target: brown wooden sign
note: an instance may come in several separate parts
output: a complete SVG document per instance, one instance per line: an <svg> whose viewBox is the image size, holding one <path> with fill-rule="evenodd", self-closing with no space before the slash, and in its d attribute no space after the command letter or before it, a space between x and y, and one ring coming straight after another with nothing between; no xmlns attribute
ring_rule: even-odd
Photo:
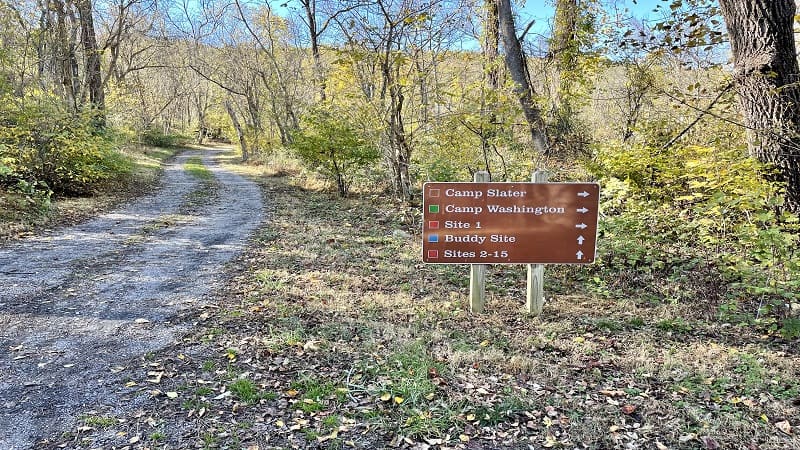
<svg viewBox="0 0 800 450"><path fill-rule="evenodd" d="M599 185L594 183L460 183L428 182L423 186L423 260L427 263L461 263L478 264L501 263L551 264L586 264L594 262L596 247L599 198Z"/></svg>

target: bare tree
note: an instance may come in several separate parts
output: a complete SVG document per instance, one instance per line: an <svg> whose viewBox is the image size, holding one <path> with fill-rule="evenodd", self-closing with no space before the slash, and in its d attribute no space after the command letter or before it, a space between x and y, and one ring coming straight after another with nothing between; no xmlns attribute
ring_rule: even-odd
<svg viewBox="0 0 800 450"><path fill-rule="evenodd" d="M166 68L163 53L168 53L169 42L153 38L157 31L157 23L161 14L154 0L110 0L106 2L97 2L96 7L101 11L96 15L100 49L105 55L105 68L104 87L112 80L120 84L129 73L139 70Z"/></svg>
<svg viewBox="0 0 800 450"><path fill-rule="evenodd" d="M459 2L443 0L429 2L418 0L375 0L340 15L336 20L340 30L347 40L347 52L352 61L353 73L361 88L366 102L371 106L384 125L383 142L384 153L392 171L392 185L399 198L410 199L412 195L412 181L409 169L414 148L414 128L419 128L426 120L427 109L430 104L427 78L436 76L437 57L446 51L449 35L457 29L458 17L466 11ZM407 125L409 120L418 120L416 127ZM418 95L414 95L414 85L419 88ZM407 80L416 80L413 84Z"/></svg>
<svg viewBox="0 0 800 450"><path fill-rule="evenodd" d="M247 141L245 138L245 132L239 120L235 109L229 97L225 102L225 108L236 132L242 155L242 160L246 162L249 158L249 153Z"/></svg>
<svg viewBox="0 0 800 450"><path fill-rule="evenodd" d="M100 124L105 124L105 96L103 78L101 67L101 55L98 46L94 22L93 8L91 0L76 0L76 8L79 16L81 40L85 62L85 85L88 92L89 101L94 110Z"/></svg>
<svg viewBox="0 0 800 450"><path fill-rule="evenodd" d="M319 42L322 35L335 20L339 16L360 7L363 3L359 0L337 1L299 0L303 8L305 15L303 21L308 30L311 51L314 64L314 72L315 82L319 88L320 100L324 101L326 98L326 85L321 52ZM321 17L321 12L318 6L321 2L328 8L323 8L325 11Z"/></svg>
<svg viewBox="0 0 800 450"><path fill-rule="evenodd" d="M57 90L72 111L77 112L80 108L80 85L78 55L78 27L73 8L72 2L59 0L44 0L39 5L41 12L39 23L39 30L41 37L37 48L38 53L40 81L44 81L45 73L51 74L56 81Z"/></svg>
<svg viewBox="0 0 800 450"><path fill-rule="evenodd" d="M505 63L510 76L515 84L514 91L518 98L526 120L534 147L541 154L545 155L549 154L549 145L546 135L545 126L540 108L534 102L534 93L529 76L526 59L516 32L515 22L510 0L498 0L498 15L500 28L505 54Z"/></svg>

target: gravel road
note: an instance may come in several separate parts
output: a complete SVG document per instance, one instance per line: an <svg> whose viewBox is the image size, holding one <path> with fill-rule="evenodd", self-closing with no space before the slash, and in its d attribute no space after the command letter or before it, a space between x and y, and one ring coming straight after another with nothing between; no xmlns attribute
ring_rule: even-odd
<svg viewBox="0 0 800 450"><path fill-rule="evenodd" d="M259 186L217 165L219 150L207 149L185 152L166 168L159 191L130 205L74 227L0 247L0 450L35 448L71 428L97 410L112 410L133 406L121 404L119 394L130 366L148 352L156 351L173 343L190 326L175 318L203 304L204 298L222 283L225 264L241 250L264 216ZM183 165L189 157L199 157L214 175L214 181L202 181L184 171Z"/></svg>

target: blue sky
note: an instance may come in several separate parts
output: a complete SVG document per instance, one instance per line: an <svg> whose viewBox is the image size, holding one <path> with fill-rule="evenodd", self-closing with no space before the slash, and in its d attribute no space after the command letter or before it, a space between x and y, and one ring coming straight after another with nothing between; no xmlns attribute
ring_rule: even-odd
<svg viewBox="0 0 800 450"><path fill-rule="evenodd" d="M521 19L526 19L525 24L534 19L539 23L545 24L552 18L554 13L553 0L512 0L513 6L519 13ZM639 18L644 18L652 14L653 9L658 5L668 5L668 0L601 0L608 11L615 10L622 14L626 9L630 15ZM272 0L269 2L276 6L284 4L293 4L293 0ZM279 14L283 8L279 8L277 10Z"/></svg>
<svg viewBox="0 0 800 450"><path fill-rule="evenodd" d="M627 17L633 17L637 19L644 20L651 18L659 18L669 11L668 6L670 2L667 0L602 0L604 11L610 14L617 14ZM536 21L535 29L546 30L554 14L553 0L511 0L514 1L521 20L517 27L525 27L532 19ZM662 9L656 9L660 5ZM523 2L524 6L519 8Z"/></svg>
<svg viewBox="0 0 800 450"><path fill-rule="evenodd" d="M532 21L534 22L529 31L526 40L530 42L543 42L550 37L552 20L554 15L554 0L511 0L513 7L518 15L517 27L520 32ZM602 11L612 17L616 17L620 19L628 19L633 18L642 21L663 19L670 12L669 5L672 0L598 0L602 7ZM282 15L287 12L286 4L297 13L301 12L296 0L265 0L276 7L276 12ZM474 44L470 42L462 42L465 48L471 48Z"/></svg>
<svg viewBox="0 0 800 450"><path fill-rule="evenodd" d="M665 7L670 3L665 0L604 0L605 6L612 9L616 9L621 12L626 9L634 16L641 18L653 14L653 10L659 5ZM520 11L525 15L532 17L537 17L545 20L553 16L553 0L524 0L524 6ZM523 1L517 1L516 5L519 9L519 5Z"/></svg>
<svg viewBox="0 0 800 450"><path fill-rule="evenodd" d="M669 5L672 0L598 0L598 4L602 8L598 15L606 15L605 19L610 21L617 20L624 29L630 26L630 19L640 22L652 24L671 16ZM554 12L554 0L512 0L518 15L517 27L521 32L531 21L535 21L526 35L526 41L537 47L545 48L547 40L551 34L551 29Z"/></svg>

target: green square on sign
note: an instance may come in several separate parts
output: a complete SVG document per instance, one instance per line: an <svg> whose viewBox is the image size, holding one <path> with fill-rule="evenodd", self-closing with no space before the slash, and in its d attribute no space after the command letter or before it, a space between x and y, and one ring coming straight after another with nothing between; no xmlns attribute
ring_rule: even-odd
<svg viewBox="0 0 800 450"><path fill-rule="evenodd" d="M439 211L439 205L429 205L429 213L438 213Z"/></svg>

